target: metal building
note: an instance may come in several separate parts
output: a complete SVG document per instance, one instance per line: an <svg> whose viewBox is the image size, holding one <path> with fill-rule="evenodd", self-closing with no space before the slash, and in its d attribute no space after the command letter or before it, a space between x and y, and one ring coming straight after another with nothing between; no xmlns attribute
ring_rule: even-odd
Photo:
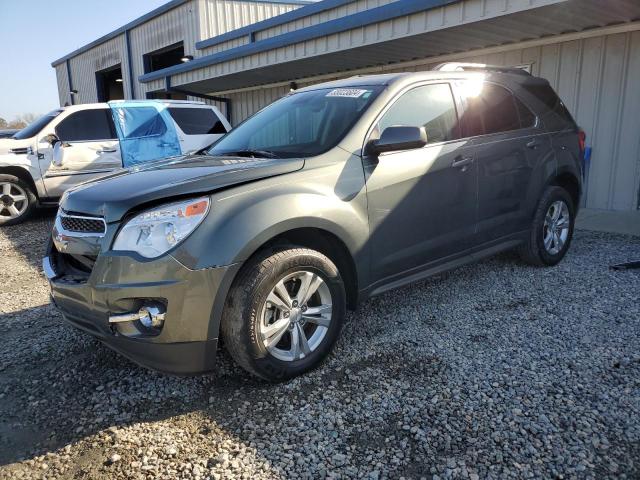
<svg viewBox="0 0 640 480"><path fill-rule="evenodd" d="M631 210L640 208L640 0L325 0L298 8L293 3L269 5L289 11L252 14L251 21L239 22L232 19L248 16L228 15L224 21L212 21L222 4L238 6L238 0L194 0L173 2L108 36L55 62L62 104L67 100L70 87L77 90L76 101L96 101L96 72L119 59L123 65L134 64L133 76L125 80L124 96L142 98L154 91L156 95L188 95L220 100L235 124L289 91L295 84L300 86L361 73L425 70L442 61L467 61L525 67L550 81L586 132L593 151L587 174L584 202L590 208ZM185 54L194 57L189 62L144 72L145 53L181 38L184 42Z"/></svg>
<svg viewBox="0 0 640 480"><path fill-rule="evenodd" d="M153 83L140 83L137 78L167 64L180 63L200 54L194 45L201 40L224 34L237 29L293 10L311 2L304 0L173 0L147 14L53 62L52 65L56 70L60 104L88 103L112 99L146 98L157 89ZM154 66L153 58L162 59Z"/></svg>

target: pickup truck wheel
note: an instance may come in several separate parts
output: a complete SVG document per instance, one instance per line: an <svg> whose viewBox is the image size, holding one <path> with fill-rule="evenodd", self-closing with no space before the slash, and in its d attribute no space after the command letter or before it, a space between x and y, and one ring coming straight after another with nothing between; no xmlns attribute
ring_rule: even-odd
<svg viewBox="0 0 640 480"><path fill-rule="evenodd" d="M573 233L575 218L575 210L571 196L566 190L560 187L553 186L547 188L544 192L535 213L530 234L526 243L520 247L519 254L526 262L536 266L553 266L561 261L569 248Z"/></svg>
<svg viewBox="0 0 640 480"><path fill-rule="evenodd" d="M228 296L221 324L221 332L227 349L236 362L251 373L270 381L283 381L301 374L317 366L327 357L340 333L346 309L346 296L343 281L337 268L331 260L319 252L303 248L292 248L262 255L250 261L241 271Z"/></svg>
<svg viewBox="0 0 640 480"><path fill-rule="evenodd" d="M10 175L0 174L0 226L5 226L17 224L27 219L32 212L37 202L36 197L29 186L23 181L17 177Z"/></svg>

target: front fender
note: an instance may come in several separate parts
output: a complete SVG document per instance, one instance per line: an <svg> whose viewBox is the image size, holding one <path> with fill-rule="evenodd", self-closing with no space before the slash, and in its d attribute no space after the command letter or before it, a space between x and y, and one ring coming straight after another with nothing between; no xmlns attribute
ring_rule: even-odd
<svg viewBox="0 0 640 480"><path fill-rule="evenodd" d="M32 163L29 159L27 155L9 153L5 154L0 154L0 168L7 167L18 167L23 169L28 172L30 172L32 168Z"/></svg>
<svg viewBox="0 0 640 480"><path fill-rule="evenodd" d="M244 262L263 245L275 237L293 229L314 228L326 231L338 237L345 245L354 259L356 266L368 264L366 248L369 231L364 177L360 160L357 156L357 161L311 169L262 181L221 192L213 196L211 211L203 223L185 243L174 252L174 256L185 265L195 269L229 265Z"/></svg>
<svg viewBox="0 0 640 480"><path fill-rule="evenodd" d="M6 154L0 154L0 173L17 174L16 169L23 171L33 183L36 189L36 193L41 197L47 196L44 188L38 163L35 154L20 154L8 153Z"/></svg>

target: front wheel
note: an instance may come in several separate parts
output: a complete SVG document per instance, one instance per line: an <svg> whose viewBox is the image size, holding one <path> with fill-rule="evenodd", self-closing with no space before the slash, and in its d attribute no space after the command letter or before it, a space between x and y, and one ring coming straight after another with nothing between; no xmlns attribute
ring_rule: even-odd
<svg viewBox="0 0 640 480"><path fill-rule="evenodd" d="M520 249L520 255L528 263L538 266L553 266L560 262L564 257L569 247L573 234L575 218L575 209L572 198L566 190L560 187L551 186L544 191L533 219L531 231L527 241Z"/></svg>
<svg viewBox="0 0 640 480"><path fill-rule="evenodd" d="M346 309L346 295L343 281L337 268L331 260L319 252L303 248L292 248L269 254L260 255L250 261L241 271L228 296L221 324L221 332L227 349L236 362L251 373L270 381L282 381L299 375L317 366L327 357L340 333Z"/></svg>
<svg viewBox="0 0 640 480"><path fill-rule="evenodd" d="M19 178L12 175L0 174L0 226L5 226L17 224L27 219L32 212L37 201L35 195L27 184Z"/></svg>

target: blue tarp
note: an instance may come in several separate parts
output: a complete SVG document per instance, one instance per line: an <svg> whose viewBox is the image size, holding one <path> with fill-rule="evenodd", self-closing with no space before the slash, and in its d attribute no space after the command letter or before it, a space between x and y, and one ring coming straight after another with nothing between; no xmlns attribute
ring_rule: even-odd
<svg viewBox="0 0 640 480"><path fill-rule="evenodd" d="M181 148L175 126L165 105L152 101L118 101L109 103L113 116L120 145L124 167L128 167L153 160L181 155Z"/></svg>

